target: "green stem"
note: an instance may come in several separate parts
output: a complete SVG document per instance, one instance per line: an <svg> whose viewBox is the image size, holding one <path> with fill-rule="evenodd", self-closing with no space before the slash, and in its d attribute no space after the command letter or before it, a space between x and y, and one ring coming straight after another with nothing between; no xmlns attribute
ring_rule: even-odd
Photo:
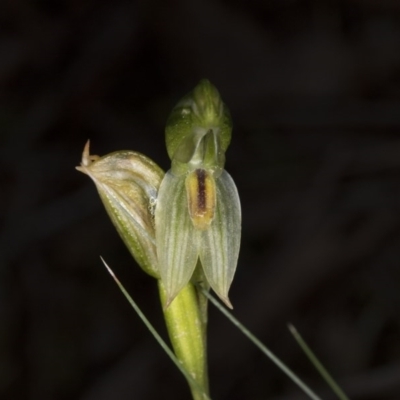
<svg viewBox="0 0 400 400"><path fill-rule="evenodd" d="M304 340L297 330L293 325L289 324L288 327L291 333L301 348L314 366L329 386L337 396L341 400L350 400L333 378L330 374L322 364L311 349Z"/></svg>
<svg viewBox="0 0 400 400"><path fill-rule="evenodd" d="M181 360L178 359L173 352L164 341L134 301L111 269L107 264L102 257L100 257L103 263L125 297L152 334L157 341L166 353L186 378L189 383L192 387L197 389L197 397L195 399L207 400L211 400L207 393L205 393L204 389L193 377L192 373L186 370ZM203 393L202 397L198 393Z"/></svg>
<svg viewBox="0 0 400 400"><path fill-rule="evenodd" d="M209 392L208 387L206 350L206 326L200 310L195 286L190 283L182 289L166 310L165 307L166 293L161 280L157 280L166 324L169 335L175 354L184 367L191 375L198 385L193 385L193 382L188 381L192 394L194 400L205 400Z"/></svg>
<svg viewBox="0 0 400 400"><path fill-rule="evenodd" d="M206 291L199 288L208 299L215 306L246 336L283 372L295 383L313 400L321 400L321 398L316 394L288 367L276 356L254 335L242 324L215 299L211 294Z"/></svg>

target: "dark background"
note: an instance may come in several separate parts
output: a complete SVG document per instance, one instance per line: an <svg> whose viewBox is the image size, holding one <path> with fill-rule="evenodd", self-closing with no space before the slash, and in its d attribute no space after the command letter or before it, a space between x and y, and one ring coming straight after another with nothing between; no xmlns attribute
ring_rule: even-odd
<svg viewBox="0 0 400 400"><path fill-rule="evenodd" d="M142 272L130 257L105 214L92 181L73 169L79 163L84 143L90 138L94 155L125 149L140 151L168 170L163 130L167 116L178 99L204 78L210 79L220 91L233 116L234 130L226 167L237 184L243 207L242 246L238 269L230 294L236 316L327 400L333 397L289 334L286 323L293 322L353 400L388 400L400 397L400 0L298 1L294 0L200 1L1 0L0 5L0 204L1 210L0 329L0 399L33 400L190 399L186 383L129 306L99 260L99 254L105 258L156 327L165 335L155 282ZM212 307L210 311L209 348L211 391L213 400L260 399L300 400L307 397Z"/></svg>

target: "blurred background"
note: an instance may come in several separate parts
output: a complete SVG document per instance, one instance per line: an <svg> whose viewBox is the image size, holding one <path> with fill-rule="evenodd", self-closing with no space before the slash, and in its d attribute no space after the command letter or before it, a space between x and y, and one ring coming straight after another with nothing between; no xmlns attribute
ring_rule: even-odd
<svg viewBox="0 0 400 400"><path fill-rule="evenodd" d="M334 399L288 332L287 323L292 322L353 400L400 399L400 1L396 0L186 0L161 1L87 0L1 0L0 5L0 373L0 398L6 400L116 400L190 399L185 381L134 313L100 262L102 254L156 327L166 337L155 282L134 263L108 219L91 180L73 168L79 164L84 143L90 137L92 153L103 155L115 150L132 149L148 155L164 169L170 168L163 137L166 119L174 104L204 77L216 85L232 113L234 129L226 166L238 186L243 208L242 245L238 269L230 294L235 315L325 399ZM299 400L307 397L216 310L210 308L209 349L211 392L213 400L260 399Z"/></svg>

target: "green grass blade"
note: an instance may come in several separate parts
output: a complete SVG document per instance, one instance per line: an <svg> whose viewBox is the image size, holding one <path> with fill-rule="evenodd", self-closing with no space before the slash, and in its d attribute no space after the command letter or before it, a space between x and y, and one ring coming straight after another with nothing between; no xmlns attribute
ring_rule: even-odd
<svg viewBox="0 0 400 400"><path fill-rule="evenodd" d="M314 366L325 381L340 400L349 400L349 399L330 374L325 368L301 336L293 325L289 324L288 327L291 333L295 339L310 361Z"/></svg>
<svg viewBox="0 0 400 400"><path fill-rule="evenodd" d="M182 373L188 381L189 381L201 392L203 392L203 396L205 400L211 400L211 398L204 392L200 386L181 364L173 352L166 343L161 337L128 293L124 287L118 279L102 257L100 257L104 265L112 277L127 300L146 326L162 348L167 354Z"/></svg>
<svg viewBox="0 0 400 400"><path fill-rule="evenodd" d="M321 398L316 394L288 367L267 348L264 344L243 325L223 306L209 293L205 290L202 290L203 294L210 300L215 307L216 307L246 336L283 372L308 395L311 399L316 400L321 400Z"/></svg>

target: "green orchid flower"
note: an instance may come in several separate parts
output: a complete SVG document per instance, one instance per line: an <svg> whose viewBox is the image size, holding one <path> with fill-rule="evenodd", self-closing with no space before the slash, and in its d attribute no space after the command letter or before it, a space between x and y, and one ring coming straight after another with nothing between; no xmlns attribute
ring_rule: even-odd
<svg viewBox="0 0 400 400"><path fill-rule="evenodd" d="M228 293L236 269L240 245L241 223L241 211L239 198L236 187L231 177L224 169L225 153L230 142L232 127L230 115L217 90L208 80L202 80L195 89L181 100L173 110L168 120L166 130L166 141L168 153L172 161L171 169L166 173L159 189L155 215L156 244L160 276L166 291L166 307L170 304L182 288L191 280L199 260L207 282L228 307L232 307L228 297Z"/></svg>

